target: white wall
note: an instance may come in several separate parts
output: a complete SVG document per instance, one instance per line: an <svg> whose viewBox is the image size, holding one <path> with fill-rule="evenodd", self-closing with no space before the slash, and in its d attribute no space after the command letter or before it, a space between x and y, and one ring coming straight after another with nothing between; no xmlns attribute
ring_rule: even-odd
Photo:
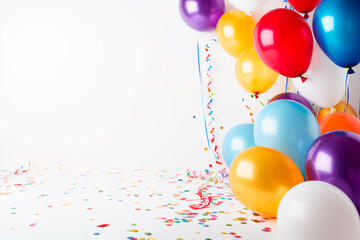
<svg viewBox="0 0 360 240"><path fill-rule="evenodd" d="M197 71L196 48L197 33L185 25L179 16L177 0L138 1L92 0L65 0L59 1L37 0L0 1L0 169L17 167L29 161L40 166L56 166L60 163L75 168L109 167L136 168L202 169L212 160L210 152L204 150L206 145L201 114L200 89ZM236 82L234 72L234 60L217 45L214 49L214 91L216 95L213 104L217 126L224 126L223 130L218 130L217 138L220 142L227 130L237 123L251 121L241 98L245 97L248 104L259 110L257 102L249 98ZM280 79L272 90L262 100L284 90L284 79ZM199 35L202 45L215 36L214 32ZM260 11L259 15L276 5L270 3ZM278 1L278 6L283 7L282 1Z"/></svg>

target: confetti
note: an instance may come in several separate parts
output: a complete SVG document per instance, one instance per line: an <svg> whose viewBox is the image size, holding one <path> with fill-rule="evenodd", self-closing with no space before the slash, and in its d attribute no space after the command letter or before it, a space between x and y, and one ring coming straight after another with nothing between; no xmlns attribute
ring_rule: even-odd
<svg viewBox="0 0 360 240"><path fill-rule="evenodd" d="M266 218L247 209L238 202L232 193L226 176L214 186L216 172L210 170L204 171L189 171L189 175L195 174L198 178L192 178L181 172L160 170L152 171L139 169L133 170L123 170L119 169L87 171L81 172L63 167L52 169L44 169L32 167L31 171L18 175L11 174L9 170L1 171L7 178L0 178L0 214L9 216L5 224L0 225L0 239L5 238L10 234L31 234L36 230L39 237L47 228L51 219L61 222L61 226L52 230L54 235L58 235L65 239L71 239L73 232L63 231L77 226L76 233L79 239L103 238L110 239L222 239L248 239L255 234L258 238L250 238L261 240L264 234L270 240L275 234L276 223L273 218ZM192 231L183 232L184 227ZM199 175L207 179L205 183ZM195 209L190 207L191 202ZM24 229L24 218L26 220Z"/></svg>
<svg viewBox="0 0 360 240"><path fill-rule="evenodd" d="M103 228L106 227L107 227L111 224L99 224L101 225L97 225L97 227Z"/></svg>

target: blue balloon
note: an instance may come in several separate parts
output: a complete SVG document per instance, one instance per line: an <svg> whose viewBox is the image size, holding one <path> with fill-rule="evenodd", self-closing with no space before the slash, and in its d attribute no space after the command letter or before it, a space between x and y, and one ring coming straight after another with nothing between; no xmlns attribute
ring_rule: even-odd
<svg viewBox="0 0 360 240"><path fill-rule="evenodd" d="M254 124L241 124L236 126L229 130L225 137L223 141L222 148L223 158L224 156L225 161L230 168L230 166L233 160L239 153L248 148L251 147L255 146L255 144L253 132L253 128Z"/></svg>
<svg viewBox="0 0 360 240"><path fill-rule="evenodd" d="M254 126L254 136L256 145L268 147L275 149L287 155L298 167L305 178L305 164L307 152L310 146L317 137L320 136L320 131L318 123L313 113L307 108L298 102L287 100L277 100L266 106L257 116Z"/></svg>
<svg viewBox="0 0 360 240"><path fill-rule="evenodd" d="M339 66L345 68L350 68L357 65L360 61L360 0L322 0L318 6L314 14L313 25L313 29L316 40L321 48L332 61Z"/></svg>

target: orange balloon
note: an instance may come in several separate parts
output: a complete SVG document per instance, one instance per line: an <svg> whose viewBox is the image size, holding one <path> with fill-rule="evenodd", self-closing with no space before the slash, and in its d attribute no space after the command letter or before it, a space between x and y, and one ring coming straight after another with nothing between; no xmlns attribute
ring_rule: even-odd
<svg viewBox="0 0 360 240"><path fill-rule="evenodd" d="M296 165L291 159L281 152L271 148L255 146L247 149L238 154L233 161L230 168L229 177L230 185L233 192L237 199L244 205L250 209L261 214L273 217L276 216L278 207L283 196L294 186L304 181L302 174Z"/></svg>
<svg viewBox="0 0 360 240"><path fill-rule="evenodd" d="M233 10L229 11L222 15L217 24L216 31L218 40L223 48L232 56L236 58L240 55L240 53L246 49L254 47L253 40L253 35L254 29L256 24L252 17L247 15L243 12L239 10Z"/></svg>
<svg viewBox="0 0 360 240"><path fill-rule="evenodd" d="M271 88L276 81L278 77L278 73L275 72L265 65L259 57L254 48L250 48L252 49L247 49L242 52L238 58L236 62L235 70L237 79L241 86L247 91L251 93L258 94L264 93Z"/></svg>
<svg viewBox="0 0 360 240"><path fill-rule="evenodd" d="M352 132L358 134L360 134L360 120L352 115L345 113L340 112L337 112L330 114L323 118L319 124L321 134L324 134L331 131L341 130L346 131Z"/></svg>
<svg viewBox="0 0 360 240"><path fill-rule="evenodd" d="M356 117L358 117L357 113L351 105L348 105L347 110L346 109L347 103L344 101L340 101L338 104L331 108L322 108L319 112L317 119L319 123L320 123L323 118L332 113L337 112L345 112L352 115Z"/></svg>

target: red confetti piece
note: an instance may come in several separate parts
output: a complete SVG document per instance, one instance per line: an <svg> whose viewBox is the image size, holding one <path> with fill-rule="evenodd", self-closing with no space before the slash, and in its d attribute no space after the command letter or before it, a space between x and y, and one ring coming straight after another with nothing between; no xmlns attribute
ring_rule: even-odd
<svg viewBox="0 0 360 240"><path fill-rule="evenodd" d="M110 226L110 224L99 224L101 225L98 225L96 226L102 228Z"/></svg>

